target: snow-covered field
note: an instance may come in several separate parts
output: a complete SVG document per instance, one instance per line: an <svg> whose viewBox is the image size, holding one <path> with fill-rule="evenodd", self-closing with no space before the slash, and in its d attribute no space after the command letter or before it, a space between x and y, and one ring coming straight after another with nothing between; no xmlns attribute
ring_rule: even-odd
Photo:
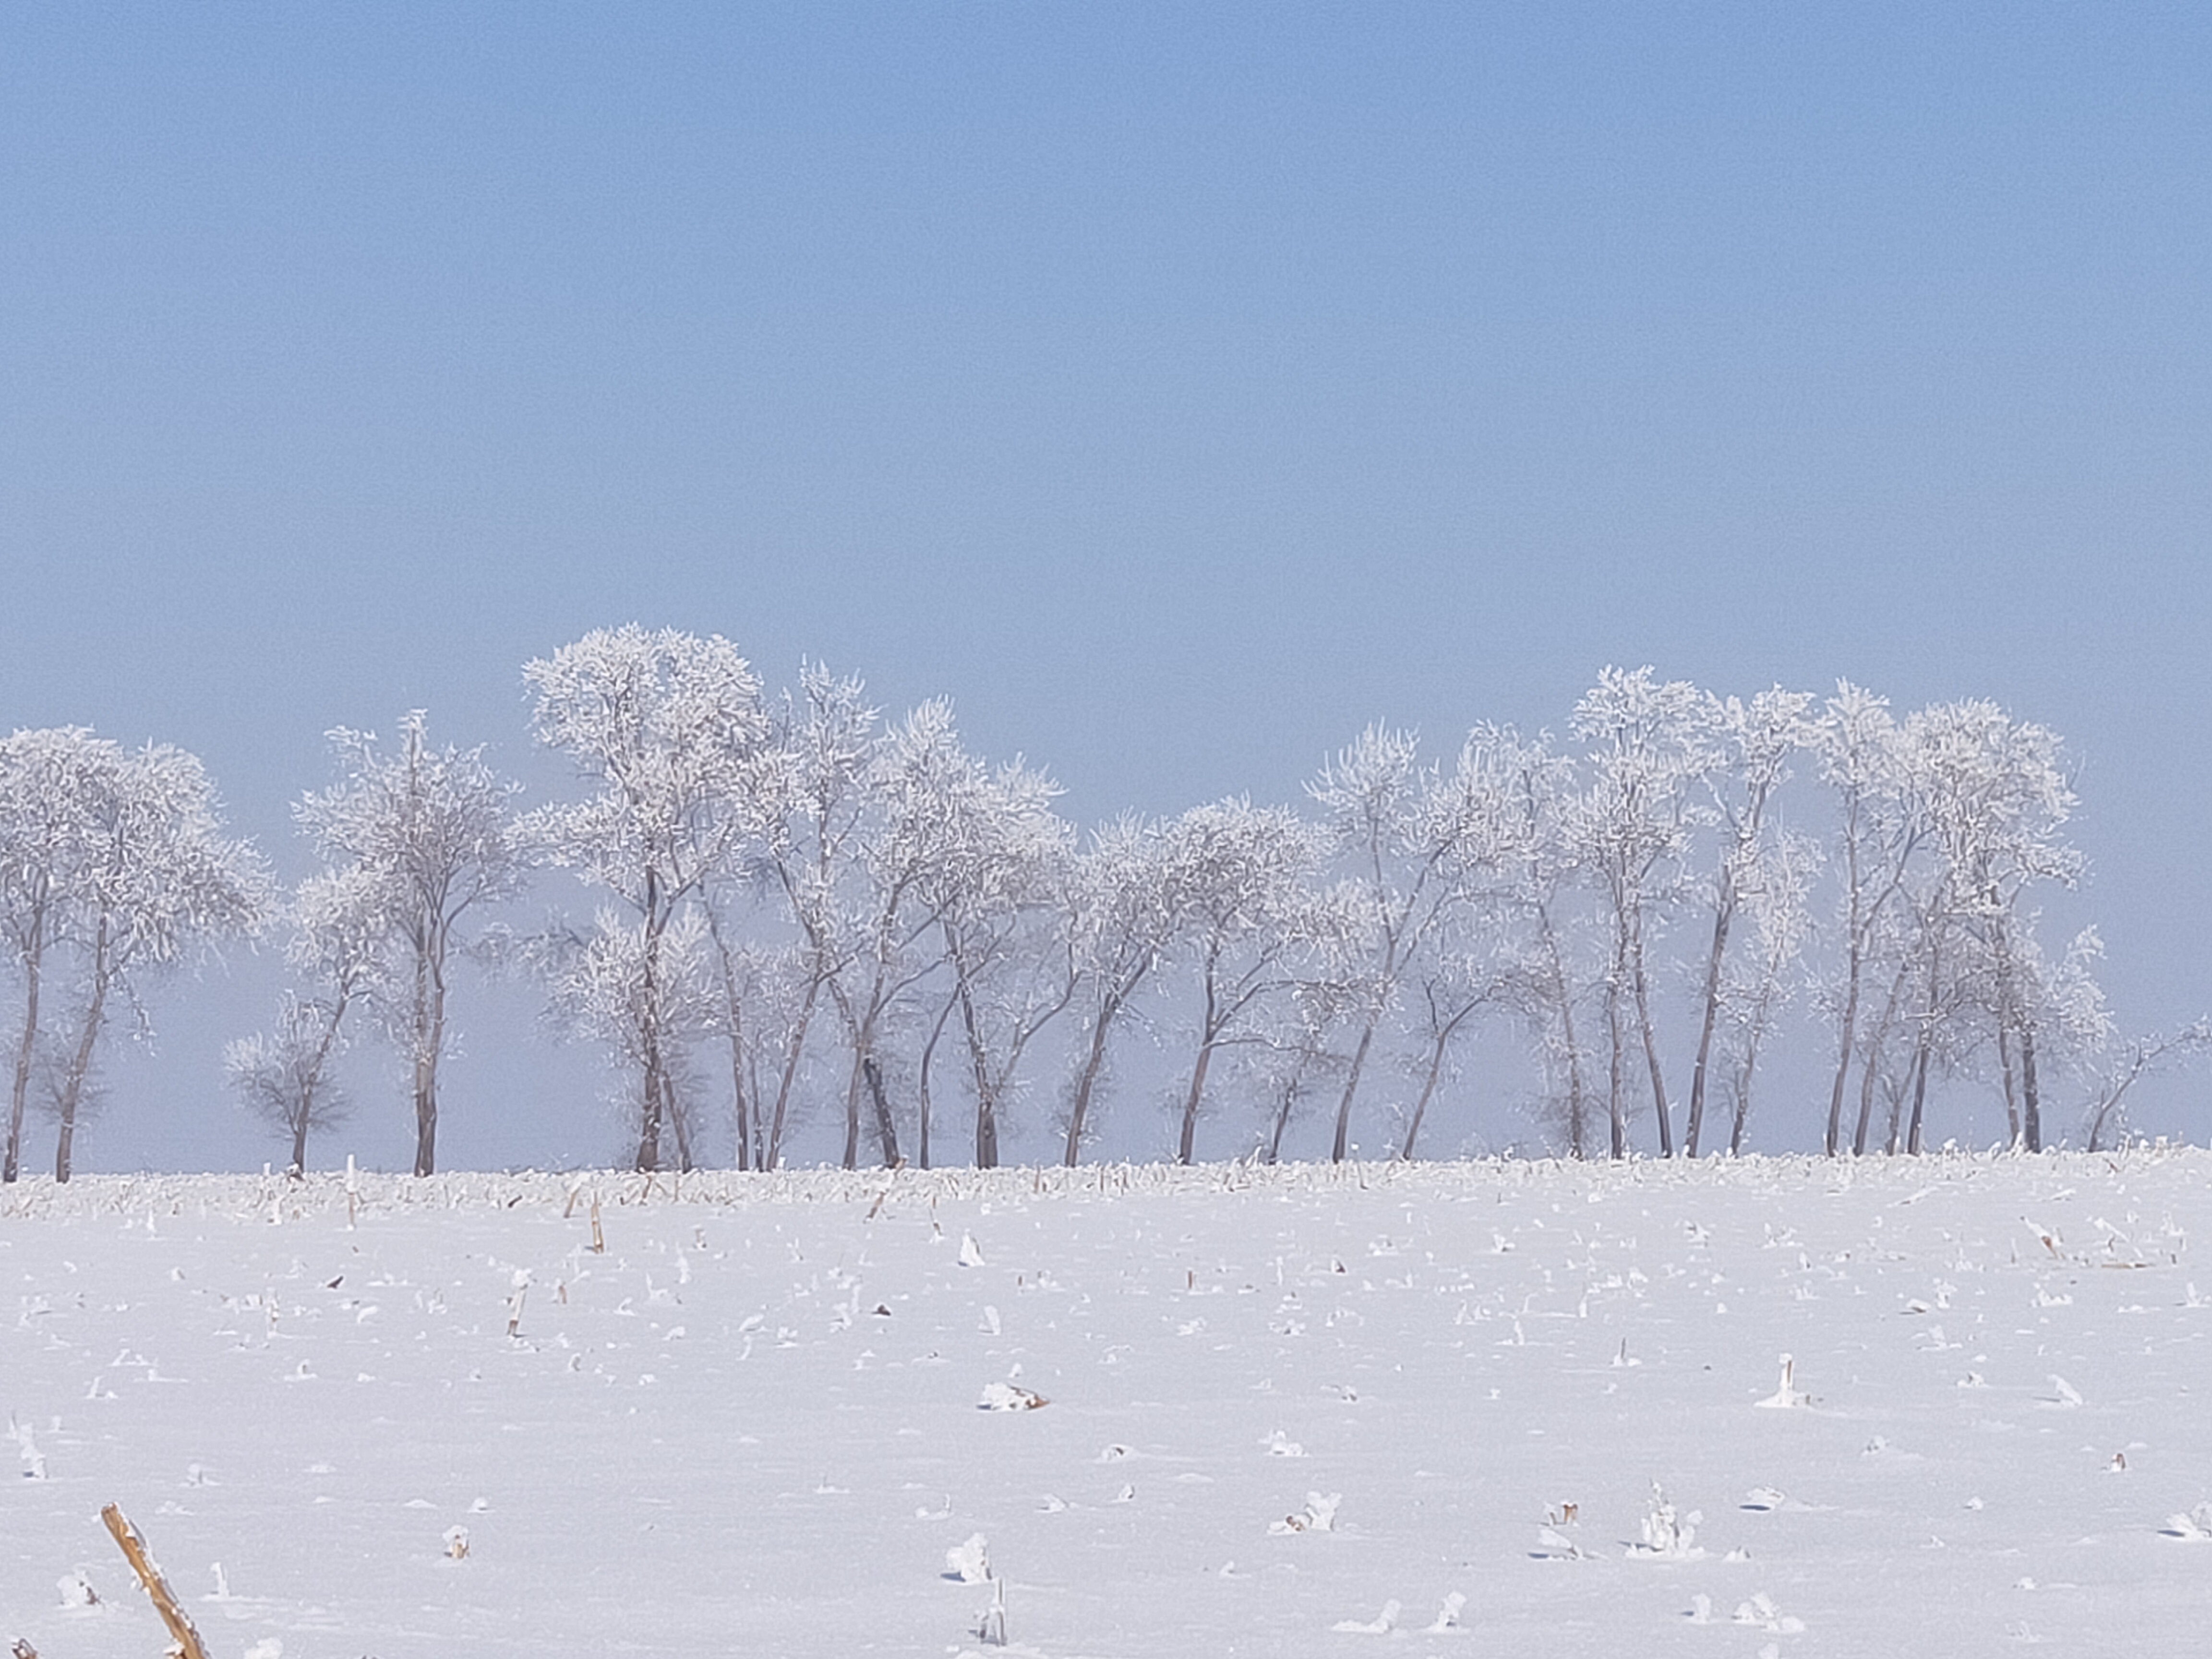
<svg viewBox="0 0 2212 1659"><path fill-rule="evenodd" d="M0 1644L24 1637L45 1659L156 1655L164 1637L97 1518L113 1500L140 1526L218 1658L498 1654L939 1655L969 1648L998 1595L1012 1651L1078 1655L1980 1655L2039 1642L2067 1655L2202 1652L2211 1595L2212 1500L2212 1269L2190 1247L2211 1222L2212 1154L2137 1150L2118 1157L1564 1166L1543 1164L686 1176L678 1194L634 1176L363 1177L351 1205L342 1178L105 1177L0 1193L0 1404L15 1426L0 1512ZM80 1571L99 1602L63 1605Z"/></svg>

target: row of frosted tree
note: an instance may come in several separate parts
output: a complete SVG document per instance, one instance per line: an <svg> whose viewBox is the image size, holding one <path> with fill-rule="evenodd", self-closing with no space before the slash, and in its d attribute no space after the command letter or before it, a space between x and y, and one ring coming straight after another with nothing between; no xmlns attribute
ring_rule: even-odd
<svg viewBox="0 0 2212 1659"><path fill-rule="evenodd" d="M1302 811L1229 799L1161 819L1126 816L1083 834L1058 814L1046 774L971 754L942 701L887 720L855 680L811 665L775 697L727 641L633 627L596 632L526 667L535 738L573 763L574 797L529 808L477 750L434 744L419 712L387 738L334 732L335 777L295 807L314 868L287 890L252 845L225 834L204 769L173 747L128 750L81 727L18 732L0 746L0 921L18 1010L3 1175L18 1177L28 1112L52 1117L63 1180L102 1041L118 1025L144 1029L146 982L216 939L280 940L291 979L270 1028L227 1048L230 1084L307 1164L308 1137L348 1109L339 1058L363 1036L389 1046L407 1082L421 1174L432 1172L456 978L489 969L533 974L556 1025L608 1054L638 1168L688 1168L733 1147L739 1169L778 1168L807 1128L845 1164L999 1160L1011 1120L1027 1113L1072 1165L1101 1133L1132 1056L1162 1083L1176 1156L1192 1161L1207 1123L1217 1151L1280 1157L1291 1123L1316 1118L1337 1160L1377 1131L1409 1159L1478 1045L1523 1056L1537 1132L1571 1157L1741 1150L1762 1062L1787 1011L1827 1048L1820 1139L1827 1153L1921 1151L1933 1089L1960 1083L2001 1094L2014 1144L2033 1151L2078 1126L2093 1147L2112 1138L2135 1080L2208 1042L2207 1028L2119 1042L2094 977L2094 931L2051 948L2039 929L2040 895L2075 884L2083 861L2066 835L2075 799L2054 734L1978 700L1898 714L1863 689L1720 696L1641 671L1607 670L1572 710L1565 741L1485 725L1439 761L1404 732L1370 727L1322 768ZM514 915L539 869L569 872L596 901L588 919L518 927ZM2066 1123L2051 1132L2054 1079L2067 1090Z"/></svg>

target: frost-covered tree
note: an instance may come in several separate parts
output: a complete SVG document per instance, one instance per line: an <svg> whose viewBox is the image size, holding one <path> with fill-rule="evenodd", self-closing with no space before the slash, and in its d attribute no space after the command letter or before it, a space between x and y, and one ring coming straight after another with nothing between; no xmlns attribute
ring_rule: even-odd
<svg viewBox="0 0 2212 1659"><path fill-rule="evenodd" d="M352 923L329 916L305 924L356 927L377 947L364 990L381 1029L405 1058L416 1132L415 1172L424 1176L435 1171L441 1065L453 1044L448 1009L453 969L479 939L484 911L520 892L528 867L510 815L520 787L496 775L480 749L432 744L423 710L414 710L399 719L395 741L387 745L369 732L337 728L329 733L339 775L330 787L304 794L295 812L329 878L320 898L304 891L302 899L355 906Z"/></svg>
<svg viewBox="0 0 2212 1659"><path fill-rule="evenodd" d="M1811 932L1810 894L1821 858L1818 844L1805 837L1784 832L1737 873L1735 900L1753 923L1753 948L1728 957L1719 1003L1723 1024L1714 1053L1729 1108L1729 1151L1732 1156L1743 1152L1759 1061L1787 1002Z"/></svg>
<svg viewBox="0 0 2212 1659"><path fill-rule="evenodd" d="M605 1048L625 1085L622 1094L638 1139L635 1167L641 1171L694 1168L703 1104L691 1049L715 1030L719 1000L704 911L697 906L681 908L655 932L648 918L611 903L599 908L589 928L542 934L530 947L548 991L552 1018L562 1031Z"/></svg>
<svg viewBox="0 0 2212 1659"><path fill-rule="evenodd" d="M1543 738L1524 738L1507 726L1480 727L1474 738L1510 791L1509 838L1498 854L1504 876L1500 896L1505 915L1501 994L1530 1028L1547 1085L1547 1113L1561 1125L1570 1156L1585 1158L1593 1150L1596 1106L1584 1031L1577 1024L1589 995L1591 976L1583 962L1586 951L1572 896L1583 875L1581 783L1572 758L1555 752Z"/></svg>
<svg viewBox="0 0 2212 1659"><path fill-rule="evenodd" d="M1921 799L1922 778L1911 745L1885 700L1845 680L1826 702L1813 732L1820 775L1834 797L1837 819L1829 864L1840 884L1837 915L1838 948L1822 992L1835 1025L1837 1047L1824 1139L1825 1151L1832 1158L1842 1151L1844 1103L1851 1066L1861 1053L1863 1014L1869 981L1882 957L1885 941L1894 938L1902 925L1896 913L1908 902L1907 884L1925 850L1931 828Z"/></svg>
<svg viewBox="0 0 2212 1659"><path fill-rule="evenodd" d="M1042 774L1020 763L994 768L964 747L947 702L926 702L877 738L846 744L856 767L849 807L820 815L798 844L816 848L816 872L803 870L789 884L807 945L830 969L824 983L844 1032L849 1061L844 1091L844 1165L859 1161L864 1113L872 1115L879 1153L887 1166L902 1160L891 1090L908 1062L892 1046L900 1032L926 1032L914 1063L915 1155L926 1166L933 1158L933 1077L947 1036L963 1054L975 1105L975 1158L984 1168L998 1162L1001 1116L1020 1063L1037 1035L1072 997L1071 959L1061 900L1073 834L1049 808L1056 787Z"/></svg>
<svg viewBox="0 0 2212 1659"><path fill-rule="evenodd" d="M198 758L167 744L129 750L81 728L16 733L0 754L0 860L4 860L5 931L25 986L26 1012L16 1057L5 1173L11 1179L19 1169L22 1105L34 1073L42 1070L47 1104L58 1123L56 1179L70 1179L75 1139L100 1046L119 1007L131 1014L141 1036L151 1031L140 993L147 978L179 963L197 944L252 932L261 924L267 905L267 872L251 845L224 835L211 782ZM54 992L60 1017L47 1020L46 993Z"/></svg>
<svg viewBox="0 0 2212 1659"><path fill-rule="evenodd" d="M762 778L763 863L797 938L792 949L779 957L781 971L763 988L790 994L770 1000L780 1012L772 1039L765 1025L753 1044L753 1054L773 1058L755 1109L762 1121L757 1167L778 1167L811 1034L827 994L835 1001L843 986L839 976L861 946L858 895L866 878L860 864L875 800L873 785L882 744L879 714L858 678L836 676L820 664L803 664L797 692L787 693L777 708Z"/></svg>
<svg viewBox="0 0 2212 1659"><path fill-rule="evenodd" d="M1182 922L1181 899L1171 875L1170 837L1158 821L1127 816L1095 831L1089 846L1069 870L1069 935L1079 979L1082 1030L1070 1096L1063 1163L1073 1168L1092 1126L1090 1114L1109 1066L1111 1041L1115 1028L1164 960Z"/></svg>
<svg viewBox="0 0 2212 1659"><path fill-rule="evenodd" d="M2094 1152L2108 1149L2115 1140L2125 1138L2125 1099L2136 1084L2144 1078L2176 1067L2212 1050L2212 1019L2201 1018L2170 1035L2152 1032L2127 1040L2121 1047L2113 1062L2097 1080L2081 1115L2087 1150Z"/></svg>
<svg viewBox="0 0 2212 1659"><path fill-rule="evenodd" d="M1343 1024L1358 1015L1362 1005L1351 954L1339 948L1351 941L1334 924L1329 895L1316 895L1302 922L1297 967L1285 984L1253 1004L1235 1048L1240 1080L1255 1097L1262 1115L1255 1153L1267 1164L1279 1164L1289 1128L1310 1107L1332 1095L1346 1063L1338 1044Z"/></svg>
<svg viewBox="0 0 2212 1659"><path fill-rule="evenodd" d="M368 998L389 963L378 882L368 872L357 868L318 872L303 881L283 911L292 930L285 948L287 962L303 987L283 993L273 1029L227 1043L223 1054L224 1073L243 1103L290 1145L290 1173L304 1174L309 1130L332 1127L350 1113L351 1103L331 1075L332 1063L347 1045L346 1016Z"/></svg>
<svg viewBox="0 0 2212 1659"><path fill-rule="evenodd" d="M955 803L961 791L985 787L986 774L959 739L950 705L941 700L925 702L890 729L872 750L866 778L866 806L851 831L845 877L837 884L836 930L852 943L836 952L836 970L826 984L847 1040L842 1166L858 1166L864 1105L872 1109L880 1158L886 1167L901 1161L896 1127L884 1079L887 1038L902 1018L919 1018L913 1003L921 986L945 965L942 912L960 891L951 869L963 854L959 837L966 817ZM918 1156L925 1157L930 1130L928 1068L935 1047L926 1048L917 1084L922 1097L917 1114ZM949 991L939 1003L934 1027L940 1035L957 1000Z"/></svg>
<svg viewBox="0 0 2212 1659"><path fill-rule="evenodd" d="M2041 970L2029 896L2038 884L2074 884L2084 861L2063 833L2075 800L2064 770L2057 734L2035 723L2014 720L1994 703L1978 700L1941 705L1918 713L1908 723L1908 736L1923 782L1924 809L1942 860L1949 912L1972 957L1998 1052L2001 1081L2015 1143L2040 1151L2043 1137L2039 1042L2048 1026L2049 980Z"/></svg>
<svg viewBox="0 0 2212 1659"><path fill-rule="evenodd" d="M1451 771L1432 781L1425 810L1426 844L1439 850L1432 879L1437 895L1407 978L1418 1044L1412 1062L1419 1086L1398 1152L1409 1161L1456 1043L1484 1009L1510 1001L1516 986L1509 933L1522 920L1516 893L1525 875L1520 746L1494 727L1479 727L1468 737Z"/></svg>
<svg viewBox="0 0 2212 1659"><path fill-rule="evenodd" d="M769 728L757 676L727 640L632 626L593 632L524 668L535 696L532 728L539 742L568 757L592 791L582 800L538 808L518 831L547 858L611 896L588 935L544 954L554 978L556 1014L572 1028L606 1042L635 1078L635 1165L644 1170L664 1168L672 1139L678 1164L690 1163L692 1112L682 1094L688 1054L713 1006L706 922L696 913L709 881L740 858L760 834L757 783Z"/></svg>
<svg viewBox="0 0 2212 1659"><path fill-rule="evenodd" d="M703 910L708 933L708 954L716 1000L713 1027L726 1049L731 1077L736 1167L741 1170L769 1168L768 1119L763 1109L768 1096L762 1065L770 1051L792 1041L787 1020L782 1017L783 992L793 974L794 953L742 937L719 907L710 902Z"/></svg>
<svg viewBox="0 0 2212 1659"><path fill-rule="evenodd" d="M1291 992L1297 982L1291 957L1316 932L1314 880L1322 851L1315 829L1285 808L1259 807L1238 799L1190 809L1166 826L1168 877L1182 924L1177 953L1188 968L1198 999L1195 1051L1181 1104L1176 1157L1186 1165L1194 1160L1196 1129L1213 1063L1225 1048L1259 1038L1256 1019L1272 1000Z"/></svg>
<svg viewBox="0 0 2212 1659"><path fill-rule="evenodd" d="M1073 830L1050 807L1058 788L1043 773L1018 763L991 768L964 752L952 738L948 724L932 732L909 726L901 736L926 738L919 746L897 745L904 808L934 819L934 830L912 838L936 842L915 885L920 910L935 917L949 1006L968 1060L967 1077L975 1101L975 1158L977 1167L995 1167L1021 1064L1040 1033L1067 1007L1075 993L1078 970L1066 894L1074 849Z"/></svg>
<svg viewBox="0 0 2212 1659"><path fill-rule="evenodd" d="M1650 1088L1660 1155L1672 1157L1675 1147L1653 1011L1651 960L1655 941L1680 889L1691 833L1705 819L1704 782L1717 756L1705 720L1704 696L1686 681L1660 682L1649 667L1627 672L1609 666L1576 706L1570 729L1585 744L1588 781L1579 819L1585 864L1599 892L1611 942L1604 1001L1608 1042L1608 1115L1613 1156L1626 1153L1626 1077L1632 1039L1640 1050Z"/></svg>
<svg viewBox="0 0 2212 1659"><path fill-rule="evenodd" d="M120 763L114 745L81 727L19 730L0 743L0 933L21 1000L21 1013L14 1048L8 1125L0 1180L12 1183L20 1176L25 1114L48 1012L45 1000L55 960L70 927L91 850L92 790L97 774Z"/></svg>
<svg viewBox="0 0 2212 1659"><path fill-rule="evenodd" d="M341 1039L342 1009L289 991L282 994L273 1029L231 1041L223 1047L222 1063L227 1079L247 1109L264 1120L289 1146L289 1173L296 1177L305 1172L309 1131L335 1127L349 1114L350 1103L329 1072Z"/></svg>
<svg viewBox="0 0 2212 1659"><path fill-rule="evenodd" d="M1747 888L1781 872L1769 858L1771 817L1778 793L1787 779L1790 757L1810 742L1813 696L1774 687L1745 702L1735 697L1706 696L1699 710L1715 760L1702 771L1718 842L1705 885L1712 923L1700 996L1700 1025L1683 1135L1683 1152L1693 1158L1699 1153L1715 1045L1735 981L1729 973L1729 948ZM1777 981L1764 972L1752 978L1759 995ZM1747 1110L1747 1074L1746 1089L1738 1095ZM1755 1060L1756 1042L1742 1052Z"/></svg>
<svg viewBox="0 0 2212 1659"><path fill-rule="evenodd" d="M2101 1000L2087 971L2092 944L2085 939L2051 963L2035 938L2033 891L2041 884L2072 884L2081 860L2063 833L2074 801L2056 735L1982 700L1940 704L1896 721L1881 700L1845 683L1829 702L1814 738L1823 774L1840 807L1833 864L1840 879L1841 956L1826 993L1839 1037L1825 1145L1832 1155L1843 1148L1844 1084L1854 1062L1861 1067L1856 1124L1848 1143L1856 1153L1870 1149L1877 1097L1888 1100L1892 1143L1918 1148L1930 1071L1961 1064L1978 1051L1992 1054L2014 1143L2039 1150L2043 1139L2043 1073L2048 1041L2082 1053L2102 1042Z"/></svg>
<svg viewBox="0 0 2212 1659"><path fill-rule="evenodd" d="M1352 1111L1378 1035L1400 1001L1407 976L1443 927L1461 895L1453 879L1467 827L1433 767L1421 764L1413 734L1374 726L1335 757L1307 789L1321 810L1341 874L1339 890L1362 940L1364 1003L1344 1073L1333 1136L1332 1158L1340 1162L1349 1154Z"/></svg>

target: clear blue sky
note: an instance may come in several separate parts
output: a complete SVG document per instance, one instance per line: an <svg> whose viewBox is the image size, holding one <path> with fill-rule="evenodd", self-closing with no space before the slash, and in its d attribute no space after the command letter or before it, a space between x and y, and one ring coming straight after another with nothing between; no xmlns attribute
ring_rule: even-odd
<svg viewBox="0 0 2212 1659"><path fill-rule="evenodd" d="M191 746L214 766L240 824L291 862L286 802L324 775L323 730L428 705L435 730L526 766L518 665L591 627L630 620L729 634L776 680L805 653L865 672L888 702L949 691L979 745L1048 763L1081 818L1243 791L1279 799L1369 718L1416 725L1443 747L1480 717L1555 724L1600 665L1648 663L1725 690L1859 678L1904 702L1988 694L2072 740L2113 991L2130 1024L2171 1024L2212 1006L2206 646L2212 641L2212 11L2179 6L268 6L10 7L0 27L0 723L76 722ZM172 1084L220 1114L209 1002L168 996ZM106 1163L162 1155L119 1070L118 1116L88 1150Z"/></svg>

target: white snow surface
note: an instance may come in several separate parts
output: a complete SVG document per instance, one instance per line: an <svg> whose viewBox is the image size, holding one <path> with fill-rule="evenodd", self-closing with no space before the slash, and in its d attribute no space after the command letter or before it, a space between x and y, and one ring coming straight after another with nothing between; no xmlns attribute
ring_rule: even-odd
<svg viewBox="0 0 2212 1659"><path fill-rule="evenodd" d="M362 1175L351 1218L343 1177L106 1176L0 1189L0 1408L21 1455L0 1468L0 1646L27 1638L46 1659L150 1656L165 1638L97 1517L112 1500L139 1526L218 1659L535 1654L1110 1656L1515 1653L1722 1656L2201 1653L2212 1576L2212 1321L2190 1243L2212 1220L2212 1153L2142 1147L2112 1156L1197 1168L641 1176ZM988 1536L989 1581L963 1584L947 1556ZM978 1411L994 1382L1042 1396L1035 1410ZM1340 1496L1328 1526L1284 1527L1318 1495ZM1653 1549L1652 1536L1696 1516L1695 1548ZM1764 1411L1785 1353L1798 1408ZM984 1647L1002 1593L1006 1648ZM64 1605L80 1573L99 1601Z"/></svg>

